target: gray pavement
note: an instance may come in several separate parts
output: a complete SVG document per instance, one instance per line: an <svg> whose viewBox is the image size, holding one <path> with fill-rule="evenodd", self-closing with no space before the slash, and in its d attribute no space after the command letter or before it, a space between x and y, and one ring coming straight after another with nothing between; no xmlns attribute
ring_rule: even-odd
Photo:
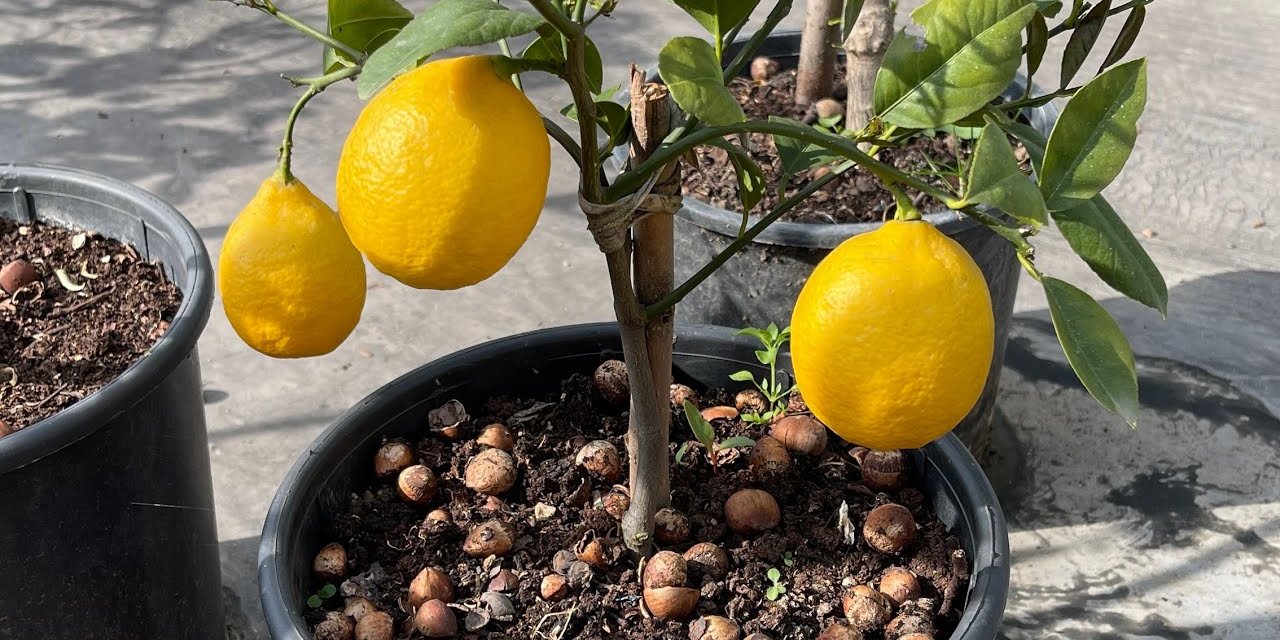
<svg viewBox="0 0 1280 640"><path fill-rule="evenodd" d="M1189 0L1161 0L1152 7L1137 52L1151 57L1150 97L1137 150L1109 195L1162 267L1172 289L1169 320L1114 296L1055 240L1042 240L1042 265L1102 296L1132 337L1143 380L1143 422L1133 431L1095 406L1071 377L1048 328L1044 297L1024 280L1001 400L1008 421L1002 459L993 469L1013 525L1014 586L1005 633L1008 639L1197 638L1267 640L1280 637L1280 374L1280 212L1274 204L1280 195L1280 131L1270 122L1280 69L1270 52L1280 31L1280 6L1268 0L1206 4ZM0 128L7 141L3 159L72 165L132 181L171 201L197 225L215 257L227 225L270 171L284 117L296 94L277 74L313 72L319 48L256 12L218 2L153 3L140 0L0 0ZM610 318L603 264L573 207L574 182L568 159L557 153L546 212L528 245L502 273L477 287L450 293L409 292L372 271L365 320L347 344L330 356L306 361L270 361L243 347L217 309L201 342L225 581L236 599L236 627L245 638L263 637L254 584L256 537L277 482L301 450L343 409L394 377L433 358L477 342L539 327ZM298 127L295 169L317 194L331 202L338 149L360 106L350 86L338 86L311 104ZM621 81L627 62L647 63L666 34L694 31L696 25L665 2L624 2L621 16L595 29L612 81ZM568 100L563 90L545 78L531 78L531 94L551 114ZM321 25L323 1L285 0L282 5Z"/></svg>

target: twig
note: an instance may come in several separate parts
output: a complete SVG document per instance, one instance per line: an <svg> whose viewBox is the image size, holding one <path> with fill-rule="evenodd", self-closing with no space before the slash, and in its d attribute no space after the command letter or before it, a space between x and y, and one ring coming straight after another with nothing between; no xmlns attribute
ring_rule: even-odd
<svg viewBox="0 0 1280 640"><path fill-rule="evenodd" d="M224 0L234 5L252 8L272 16L303 34L346 54L354 60L359 61L363 59L363 53L323 32L311 27L295 17L278 9L272 0Z"/></svg>
<svg viewBox="0 0 1280 640"><path fill-rule="evenodd" d="M48 317L51 319L61 317L75 312L92 305L98 302L109 295L115 292L115 286L113 285L108 289L98 294L92 296L82 301L68 307L51 312ZM50 335L54 332L45 332L46 334Z"/></svg>

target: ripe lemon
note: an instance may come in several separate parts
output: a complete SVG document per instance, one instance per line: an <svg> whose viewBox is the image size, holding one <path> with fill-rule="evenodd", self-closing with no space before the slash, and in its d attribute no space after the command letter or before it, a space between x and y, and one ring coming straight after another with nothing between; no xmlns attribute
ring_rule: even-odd
<svg viewBox="0 0 1280 640"><path fill-rule="evenodd" d="M286 183L279 173L266 180L228 229L219 258L219 289L226 314L234 330L250 347L269 356L284 358L317 356L331 352L344 341L360 320L366 293L364 265L360 255L346 235L336 213L296 179Z"/></svg>
<svg viewBox="0 0 1280 640"><path fill-rule="evenodd" d="M791 352L796 379L804 398L816 416L845 440L879 450L918 448L948 432L971 410L983 389L993 356L994 324L990 295L980 269L961 246L924 221L888 221L881 229L847 239L819 263L802 289L793 312Z"/></svg>
<svg viewBox="0 0 1280 640"><path fill-rule="evenodd" d="M355 245L379 271L413 287L429 289L454 289L475 284L493 275L515 255L534 227L544 204L550 168L550 147L538 110L484 55L432 61L399 77L366 105L344 144L337 175L338 211Z"/></svg>

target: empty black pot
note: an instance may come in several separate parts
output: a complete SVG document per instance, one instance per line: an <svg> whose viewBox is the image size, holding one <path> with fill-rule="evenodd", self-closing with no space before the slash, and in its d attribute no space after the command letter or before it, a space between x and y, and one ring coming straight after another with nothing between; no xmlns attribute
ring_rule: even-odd
<svg viewBox="0 0 1280 640"><path fill-rule="evenodd" d="M0 440L0 632L0 639L220 639L225 638L217 535L196 342L208 319L212 298L212 268L198 233L176 210L153 195L119 181L75 170L36 165L0 165L0 216L24 223L36 221L91 230L132 245L144 258L162 261L167 275L185 296L171 327L150 352L108 385L58 414Z"/></svg>
<svg viewBox="0 0 1280 640"><path fill-rule="evenodd" d="M493 395L540 396L557 391L561 380L574 373L589 374L603 359L620 357L621 342L615 324L602 323L553 328L501 339L455 353L419 368L386 385L357 404L308 447L283 480L267 515L259 552L259 589L270 635L276 640L296 640L313 637L301 614L307 597L319 588L310 575L313 556L326 542L327 521L346 508L352 492L373 482L371 462L384 437L419 437L429 411L454 398L476 407ZM940 519L958 536L973 562L973 575L962 618L952 640L993 640L997 635L1009 590L1008 535L1001 507L982 470L956 437L950 435L913 453L913 468L923 474L924 488ZM725 386L730 373L744 369L766 374L752 353L758 344L723 327L681 326L677 328L674 363L676 379L700 386ZM782 354L779 365L790 367L788 354Z"/></svg>

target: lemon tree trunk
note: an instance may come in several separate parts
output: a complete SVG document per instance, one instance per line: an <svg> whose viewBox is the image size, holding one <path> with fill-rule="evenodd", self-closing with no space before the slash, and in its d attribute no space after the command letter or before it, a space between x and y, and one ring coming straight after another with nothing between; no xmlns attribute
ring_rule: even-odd
<svg viewBox="0 0 1280 640"><path fill-rule="evenodd" d="M839 25L832 22L841 16L843 0L808 0L797 73L796 104L807 105L832 95L834 84L834 68L840 30Z"/></svg>
<svg viewBox="0 0 1280 640"><path fill-rule="evenodd" d="M624 539L631 548L642 551L652 534L654 514L670 502L670 471L669 436L672 416L669 407L674 331L674 308L637 327L623 327L623 344L627 359L632 385L631 409L627 440L630 468L631 507L623 519ZM653 304L668 295L674 287L673 210L655 210L651 206L633 228L635 297L642 306ZM647 159L669 133L672 110L668 92L663 85L646 83L644 72L633 67L630 88L634 133L630 149L630 162L635 165ZM678 195L680 186L678 164L672 163L663 169L652 193L669 196ZM647 366L632 366L633 362L647 362Z"/></svg>
<svg viewBox="0 0 1280 640"><path fill-rule="evenodd" d="M889 0L865 0L858 17L843 44L846 55L847 72L846 76L847 96L845 128L852 131L861 131L869 122L874 113L874 90L876 77L887 49L894 36L894 14Z"/></svg>

